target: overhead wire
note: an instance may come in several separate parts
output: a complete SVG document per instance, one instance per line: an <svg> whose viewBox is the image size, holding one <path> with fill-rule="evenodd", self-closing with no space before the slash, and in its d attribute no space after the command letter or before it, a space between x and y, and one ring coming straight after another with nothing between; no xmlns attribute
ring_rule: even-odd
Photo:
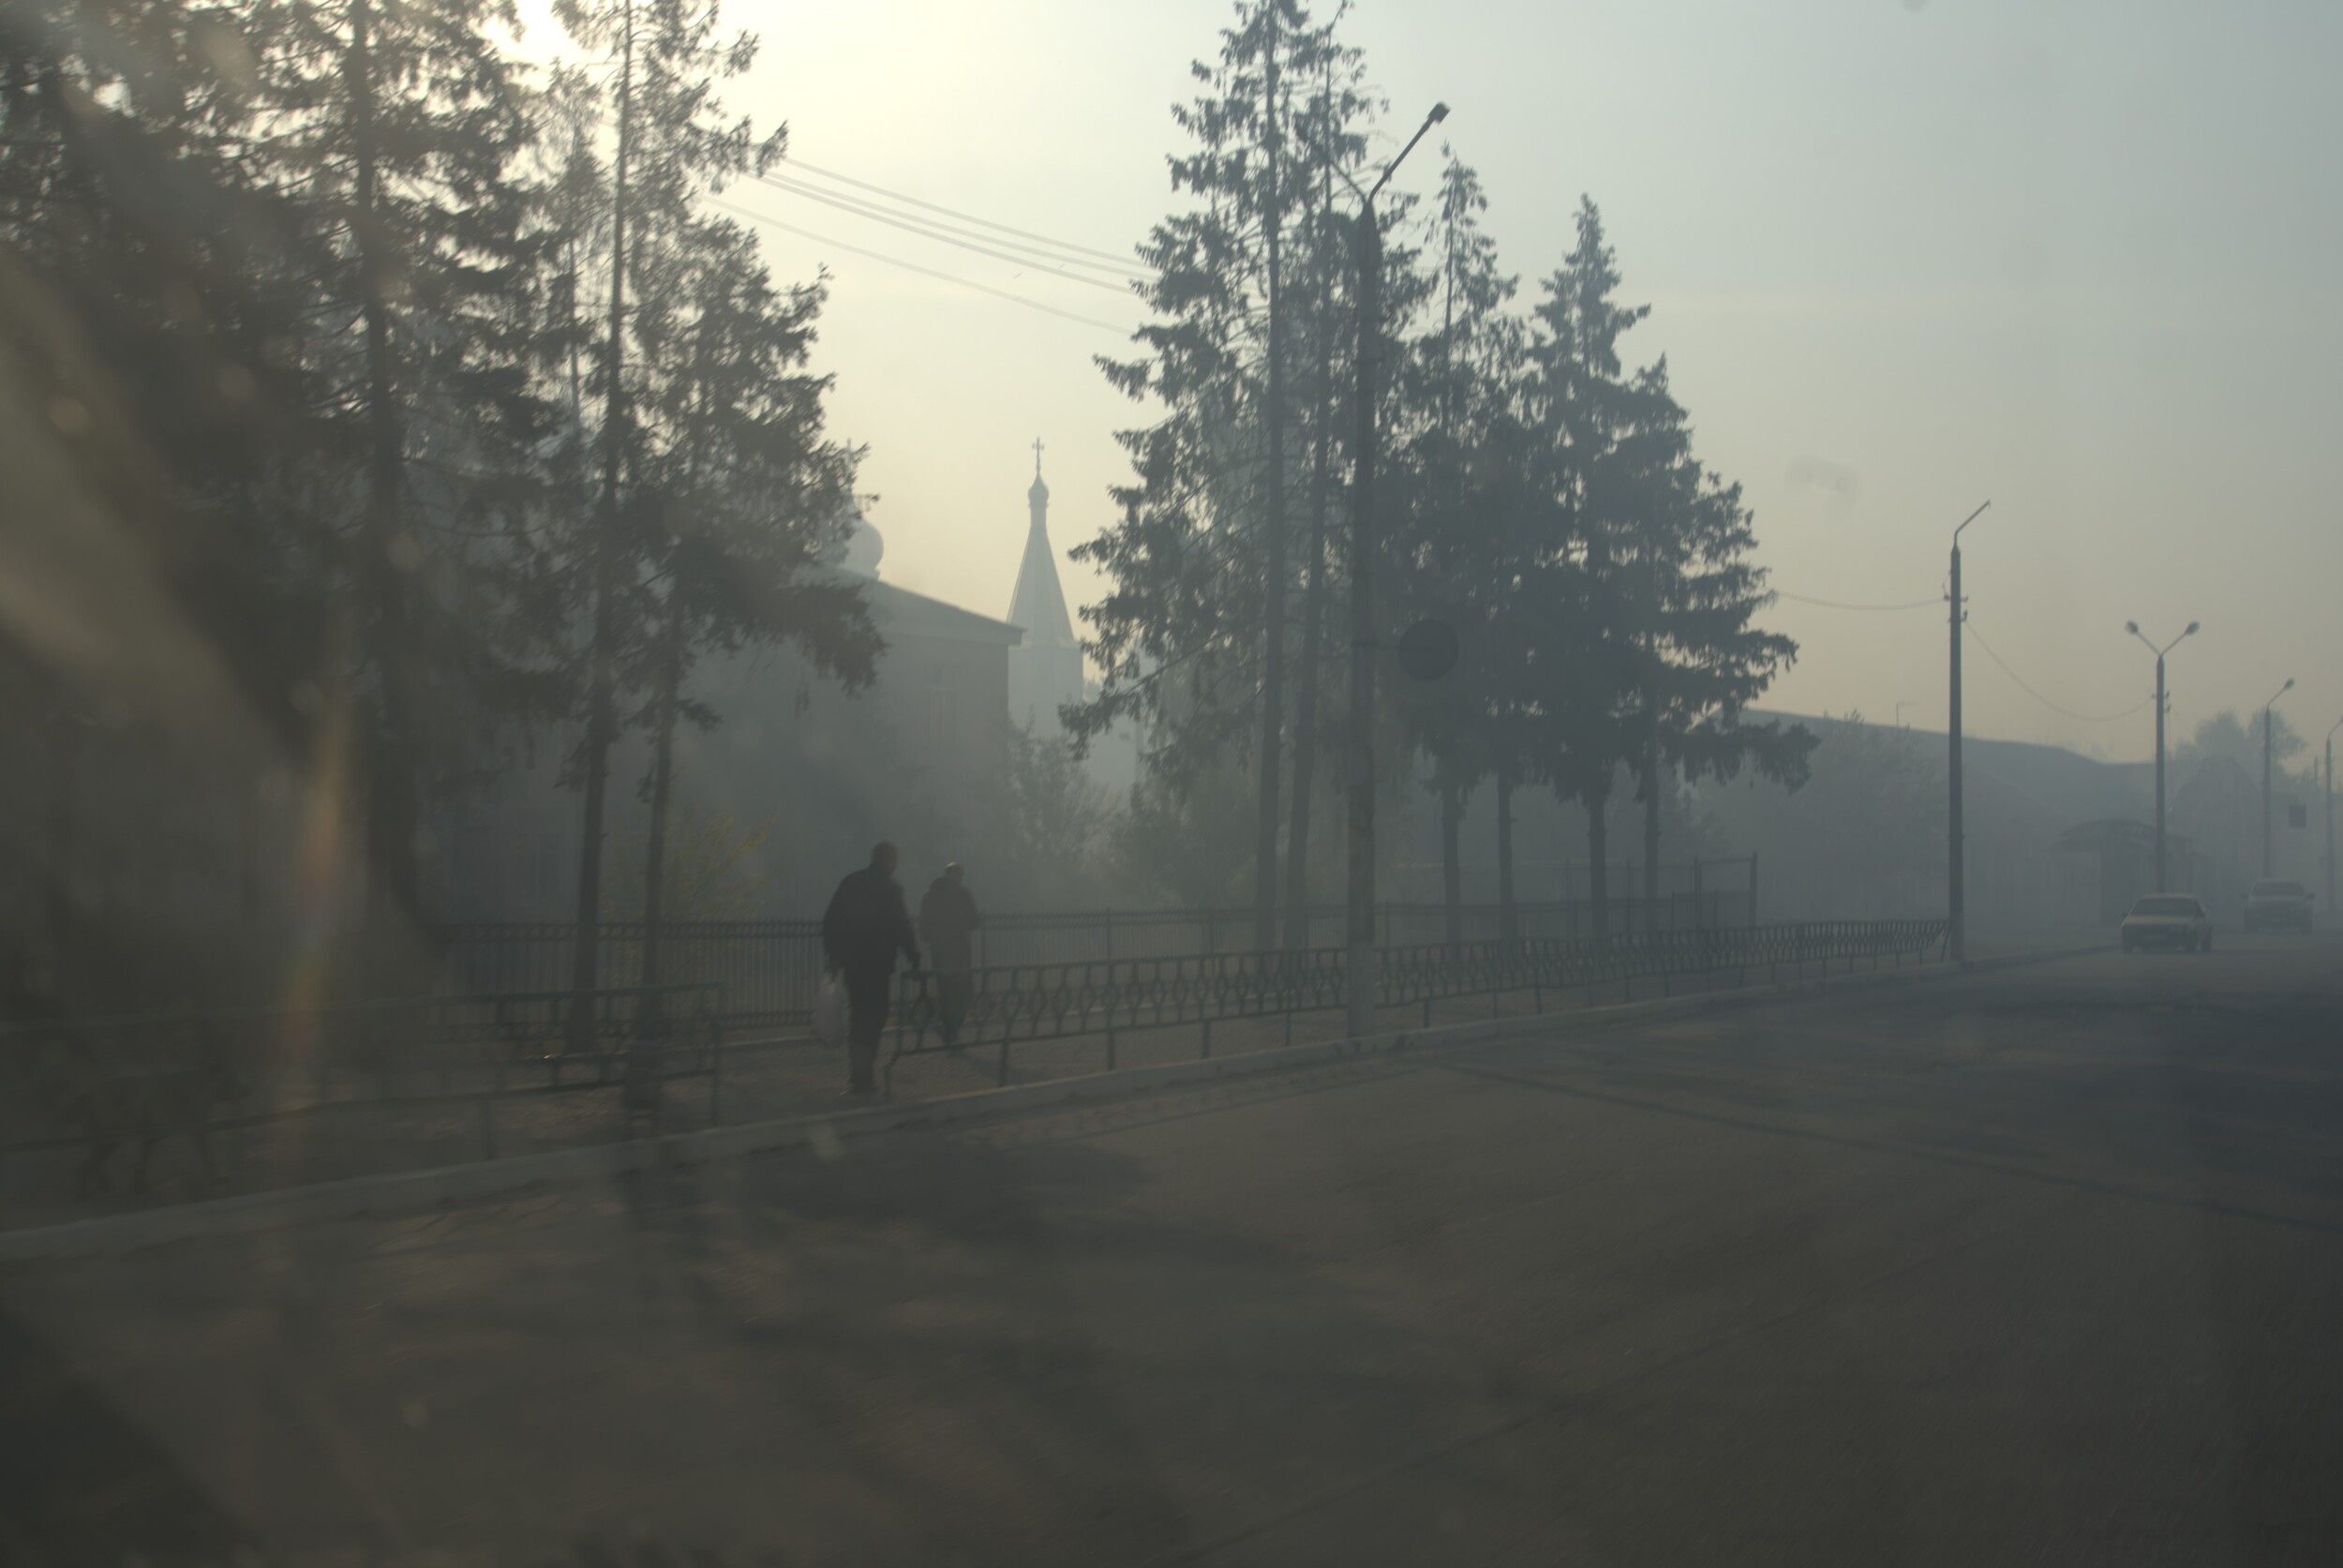
<svg viewBox="0 0 2343 1568"><path fill-rule="evenodd" d="M712 204L744 218L829 246L999 298L1044 313L1113 333L1119 336L1128 336L1129 327L1054 306L1019 293L829 237L717 198L709 198Z"/></svg>
<svg viewBox="0 0 2343 1568"><path fill-rule="evenodd" d="M2082 713L2052 701L2019 676L1992 648L1973 622L1963 621L1964 627L1988 657L2021 689L2051 710L2079 722L2097 724L2112 723L2130 717L2155 702L2153 693L2135 705L2117 713L2098 715Z"/></svg>
<svg viewBox="0 0 2343 1568"><path fill-rule="evenodd" d="M1858 604L1834 601L1774 590L1775 597L1792 602L1846 611L1870 612L1901 611L1940 605L1943 602L1941 597L1917 601L1888 604Z"/></svg>
<svg viewBox="0 0 2343 1568"><path fill-rule="evenodd" d="M801 185L767 175L760 182L769 188L817 202L855 216L1025 268L1042 270L1059 278L1127 296L1131 285L1142 280L1135 274L1123 272L1118 282L1063 270L1067 263L1105 271L1104 264L1052 257L1035 247L1021 247L1032 253L1022 256L922 220L906 217L850 198L839 198ZM1013 246L1016 242L996 242Z"/></svg>
<svg viewBox="0 0 2343 1568"><path fill-rule="evenodd" d="M797 169L901 202L1043 245L1072 254L1091 257L1128 268L1130 257L1057 240L882 187L865 181L811 165L792 156L780 160Z"/></svg>

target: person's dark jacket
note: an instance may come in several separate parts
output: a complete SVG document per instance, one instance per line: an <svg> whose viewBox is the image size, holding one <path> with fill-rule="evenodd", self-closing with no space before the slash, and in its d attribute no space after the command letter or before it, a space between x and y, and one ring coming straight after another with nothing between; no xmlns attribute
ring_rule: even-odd
<svg viewBox="0 0 2343 1568"><path fill-rule="evenodd" d="M972 962L972 934L983 921L971 893L964 885L956 885L947 877L937 877L926 893L919 915L919 929L933 949L937 968L969 968Z"/></svg>
<svg viewBox="0 0 2343 1568"><path fill-rule="evenodd" d="M843 877L829 903L822 922L822 941L826 959L845 976L850 989L883 987L893 971L896 953L903 953L916 969L919 962L917 939L902 889L890 874L872 865Z"/></svg>

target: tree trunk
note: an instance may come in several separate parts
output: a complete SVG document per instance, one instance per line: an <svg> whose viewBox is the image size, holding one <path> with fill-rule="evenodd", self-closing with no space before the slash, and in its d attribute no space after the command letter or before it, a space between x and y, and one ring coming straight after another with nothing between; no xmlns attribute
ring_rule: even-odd
<svg viewBox="0 0 2343 1568"><path fill-rule="evenodd" d="M1588 818L1588 839L1589 854L1589 893L1592 908L1593 930L1597 937L1609 935L1606 804L1609 785L1607 780L1589 788L1581 796Z"/></svg>
<svg viewBox="0 0 2343 1568"><path fill-rule="evenodd" d="M408 576L417 563L418 545L400 532L403 451L392 363L386 291L391 273L380 252L385 231L379 208L379 158L372 71L370 0L353 0L343 75L349 98L355 212L351 227L360 264L368 452L365 515L359 557L360 589L374 622L371 653L380 685L373 744L367 756L367 845L374 916L392 920L415 914L418 888L416 842L420 821L417 743L419 684L413 647Z"/></svg>
<svg viewBox="0 0 2343 1568"><path fill-rule="evenodd" d="M636 1027L628 1066L626 1093L630 1103L640 1107L657 1093L656 1068L665 1038L664 1008L656 989L661 985L664 864L672 787L673 741L679 697L685 618L679 587L678 603L671 615L661 665L646 852L640 984L645 990L636 1010Z"/></svg>
<svg viewBox="0 0 2343 1568"><path fill-rule="evenodd" d="M1643 765L1643 844L1645 859L1644 894L1649 908L1656 910L1661 894L1660 845L1661 842L1661 772L1658 742L1655 735L1649 746Z"/></svg>
<svg viewBox="0 0 2343 1568"><path fill-rule="evenodd" d="M1462 791L1443 770L1440 783L1443 888L1446 941L1453 946L1463 942L1462 889L1460 851L1460 829L1465 808Z"/></svg>
<svg viewBox="0 0 2343 1568"><path fill-rule="evenodd" d="M633 31L631 4L623 16L617 143L613 184L611 301L606 354L609 380L605 391L604 493L593 540L595 611L589 655L587 724L581 766L584 784L569 1041L573 1051L589 1045L594 1021L590 995L597 984L601 889L608 759L615 725L616 601L618 568L617 512L623 437L623 321L628 162L631 152Z"/></svg>
<svg viewBox="0 0 2343 1568"><path fill-rule="evenodd" d="M1255 948L1264 953L1275 947L1280 759L1283 746L1284 609L1285 590L1283 403L1281 324L1278 80L1276 8L1273 4L1263 14L1269 24L1265 49L1266 196L1264 217L1266 246L1266 393L1265 426L1266 490L1263 521L1265 592L1255 888Z"/></svg>
<svg viewBox="0 0 2343 1568"><path fill-rule="evenodd" d="M1499 933L1500 941L1511 943L1519 939L1514 870L1513 821L1511 805L1515 785L1510 771L1500 767L1496 775Z"/></svg>

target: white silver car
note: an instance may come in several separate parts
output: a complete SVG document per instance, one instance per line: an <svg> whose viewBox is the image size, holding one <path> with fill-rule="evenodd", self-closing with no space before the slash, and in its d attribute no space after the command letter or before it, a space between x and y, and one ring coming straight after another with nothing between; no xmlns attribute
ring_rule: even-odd
<svg viewBox="0 0 2343 1568"><path fill-rule="evenodd" d="M2313 926L2313 900L2307 889L2299 881L2285 879L2264 879L2254 883L2246 899L2244 921L2246 930L2288 929L2309 933Z"/></svg>
<svg viewBox="0 0 2343 1568"><path fill-rule="evenodd" d="M2201 901L2193 895L2156 894L2137 898L2120 926L2120 943L2125 953L2155 947L2210 952L2213 942L2212 918Z"/></svg>

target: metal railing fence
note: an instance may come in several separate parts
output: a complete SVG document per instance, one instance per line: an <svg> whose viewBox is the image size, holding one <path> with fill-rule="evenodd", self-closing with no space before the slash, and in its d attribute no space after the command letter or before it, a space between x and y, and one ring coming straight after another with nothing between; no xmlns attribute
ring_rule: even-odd
<svg viewBox="0 0 2343 1568"><path fill-rule="evenodd" d="M956 974L926 970L898 976L888 1067L900 1056L987 1047L998 1051L997 1082L1007 1083L1016 1042L1102 1035L1107 1067L1115 1066L1118 1034L1200 1025L1201 1054L1211 1054L1211 1023L1336 1009L1346 1006L1346 949L1326 946L1296 952L1199 954L981 967ZM1946 939L1944 919L1818 922L1644 933L1621 936L1425 945L1378 948L1377 1004L1384 1008L1420 1003L1428 1025L1432 1002L1452 998L1523 992L1564 993L1620 983L1631 1000L1635 980L1760 969L1778 978L1782 967L1866 960L1915 961Z"/></svg>
<svg viewBox="0 0 2343 1568"><path fill-rule="evenodd" d="M665 921L661 931L662 978L721 987L725 1020L738 1027L801 1023L808 1017L822 966L818 920ZM455 993L558 993L569 986L579 928L571 921L450 924L430 928L426 934L438 953L446 989ZM598 928L597 985L614 991L629 991L641 985L644 927L641 921L603 921Z"/></svg>
<svg viewBox="0 0 2343 1568"><path fill-rule="evenodd" d="M1207 908L988 913L975 938L977 967L1251 953L1256 927L1251 908ZM727 1024L754 1029L807 1023L823 966L818 920L672 921L662 927L662 978L721 984ZM428 932L451 993L557 992L568 984L579 929L572 922L442 924ZM1653 900L1623 895L1604 901L1609 933L1620 937L1755 925L1755 870L1753 857L1667 868L1679 889ZM1458 913L1463 942L1577 940L1594 936L1601 922L1593 901L1570 899L1515 903L1509 934L1504 909L1493 903L1466 903ZM1376 909L1376 943L1394 948L1446 943L1449 913L1444 903L1391 902ZM598 984L618 990L640 985L643 930L640 921L611 921L598 928ZM1334 903L1306 910L1305 951L1342 944L1347 911ZM1624 868L1612 885L1625 890L1632 868Z"/></svg>

